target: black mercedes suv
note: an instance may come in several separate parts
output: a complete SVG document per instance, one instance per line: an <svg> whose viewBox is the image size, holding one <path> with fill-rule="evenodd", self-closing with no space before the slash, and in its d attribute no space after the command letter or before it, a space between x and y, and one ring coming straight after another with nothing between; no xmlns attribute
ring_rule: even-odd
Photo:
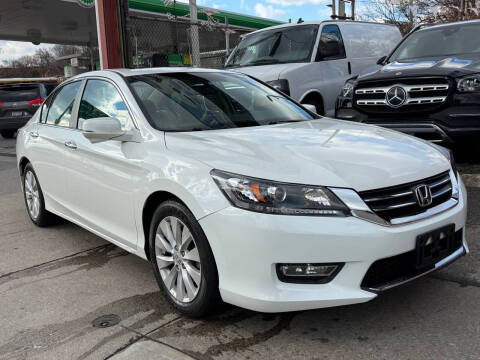
<svg viewBox="0 0 480 360"><path fill-rule="evenodd" d="M471 140L476 141L480 140L480 20L474 20L440 25L420 26L416 28L405 37L390 54L379 59L377 67L364 72L357 77L347 81L336 103L336 118L356 121L383 126L401 131L435 142L458 144Z"/></svg>
<svg viewBox="0 0 480 360"><path fill-rule="evenodd" d="M7 81L0 81L0 134L5 138L11 138L15 135L16 130L25 125L51 91L58 85L58 81L52 81L30 82L9 80Z"/></svg>

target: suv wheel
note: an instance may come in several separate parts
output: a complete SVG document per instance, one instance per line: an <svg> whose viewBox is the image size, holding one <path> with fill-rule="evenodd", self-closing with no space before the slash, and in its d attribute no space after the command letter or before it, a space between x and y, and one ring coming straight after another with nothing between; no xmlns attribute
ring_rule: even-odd
<svg viewBox="0 0 480 360"><path fill-rule="evenodd" d="M181 203L174 201L166 201L159 206L155 212L151 223L149 241L151 260L156 279L160 288L167 298L171 305L181 313L189 316L198 317L211 313L219 302L220 298L218 288L218 274L213 254L203 231L191 212Z"/></svg>
<svg viewBox="0 0 480 360"><path fill-rule="evenodd" d="M0 134L1 134L3 138L10 139L14 137L16 132L15 130L2 130L1 132L0 130Z"/></svg>

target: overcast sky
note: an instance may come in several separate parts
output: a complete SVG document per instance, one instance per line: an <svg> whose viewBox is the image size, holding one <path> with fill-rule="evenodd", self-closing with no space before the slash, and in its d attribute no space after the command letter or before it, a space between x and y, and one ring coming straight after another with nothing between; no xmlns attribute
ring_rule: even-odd
<svg viewBox="0 0 480 360"><path fill-rule="evenodd" d="M331 4L331 0L197 0L198 5L252 15L284 21L291 19L295 23L300 17L306 20L316 20L329 19L331 14L331 8L327 7L326 4ZM47 46L43 44L36 46L30 43L7 41L0 41L0 63L4 60L17 58L24 55L31 55L40 47ZM357 0L358 6L369 0ZM184 2L188 2L188 0L178 0Z"/></svg>

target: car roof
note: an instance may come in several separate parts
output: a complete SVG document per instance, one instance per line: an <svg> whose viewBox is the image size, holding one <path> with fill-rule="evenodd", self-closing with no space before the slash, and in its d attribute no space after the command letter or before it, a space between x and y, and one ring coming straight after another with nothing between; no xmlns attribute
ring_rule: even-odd
<svg viewBox="0 0 480 360"><path fill-rule="evenodd" d="M453 22L448 23L436 24L429 24L419 25L418 31L423 31L428 30L433 28L446 27L453 27L461 25L476 23L480 23L480 19L475 19L473 20L469 20Z"/></svg>
<svg viewBox="0 0 480 360"><path fill-rule="evenodd" d="M128 77L132 76L154 74L183 73L189 72L190 73L194 72L205 73L210 72L215 72L232 73L231 71L227 71L223 70L206 68L180 67L158 67L154 68L145 68L131 69L123 68L94 71L83 73L76 76L70 79L79 79L93 76L110 77L114 73L118 74L124 77Z"/></svg>
<svg viewBox="0 0 480 360"><path fill-rule="evenodd" d="M306 21L299 24L295 23L290 23L282 24L261 29L247 34L246 37L250 36L252 34L261 33L259 32L269 31L273 29L278 29L298 26L309 25L319 25L324 23L341 24L370 24L388 26L395 26L397 25L390 24L373 22L359 21L350 21L330 20L319 20L315 21Z"/></svg>

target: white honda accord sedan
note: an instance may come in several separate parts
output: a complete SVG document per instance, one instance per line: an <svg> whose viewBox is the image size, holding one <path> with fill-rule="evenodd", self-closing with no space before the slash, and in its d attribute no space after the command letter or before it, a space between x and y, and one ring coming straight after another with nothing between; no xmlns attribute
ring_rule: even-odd
<svg viewBox="0 0 480 360"><path fill-rule="evenodd" d="M246 308L264 312L291 311L366 302L381 292L431 272L452 262L468 252L465 236L466 210L466 192L449 152L445 149L406 135L382 128L320 117L274 89L247 76L232 72L184 68L92 71L70 79L57 88L17 136L17 156L27 210L32 221L39 226L45 226L62 217L151 262L159 286L172 305L185 315L200 316L214 310L220 300Z"/></svg>

